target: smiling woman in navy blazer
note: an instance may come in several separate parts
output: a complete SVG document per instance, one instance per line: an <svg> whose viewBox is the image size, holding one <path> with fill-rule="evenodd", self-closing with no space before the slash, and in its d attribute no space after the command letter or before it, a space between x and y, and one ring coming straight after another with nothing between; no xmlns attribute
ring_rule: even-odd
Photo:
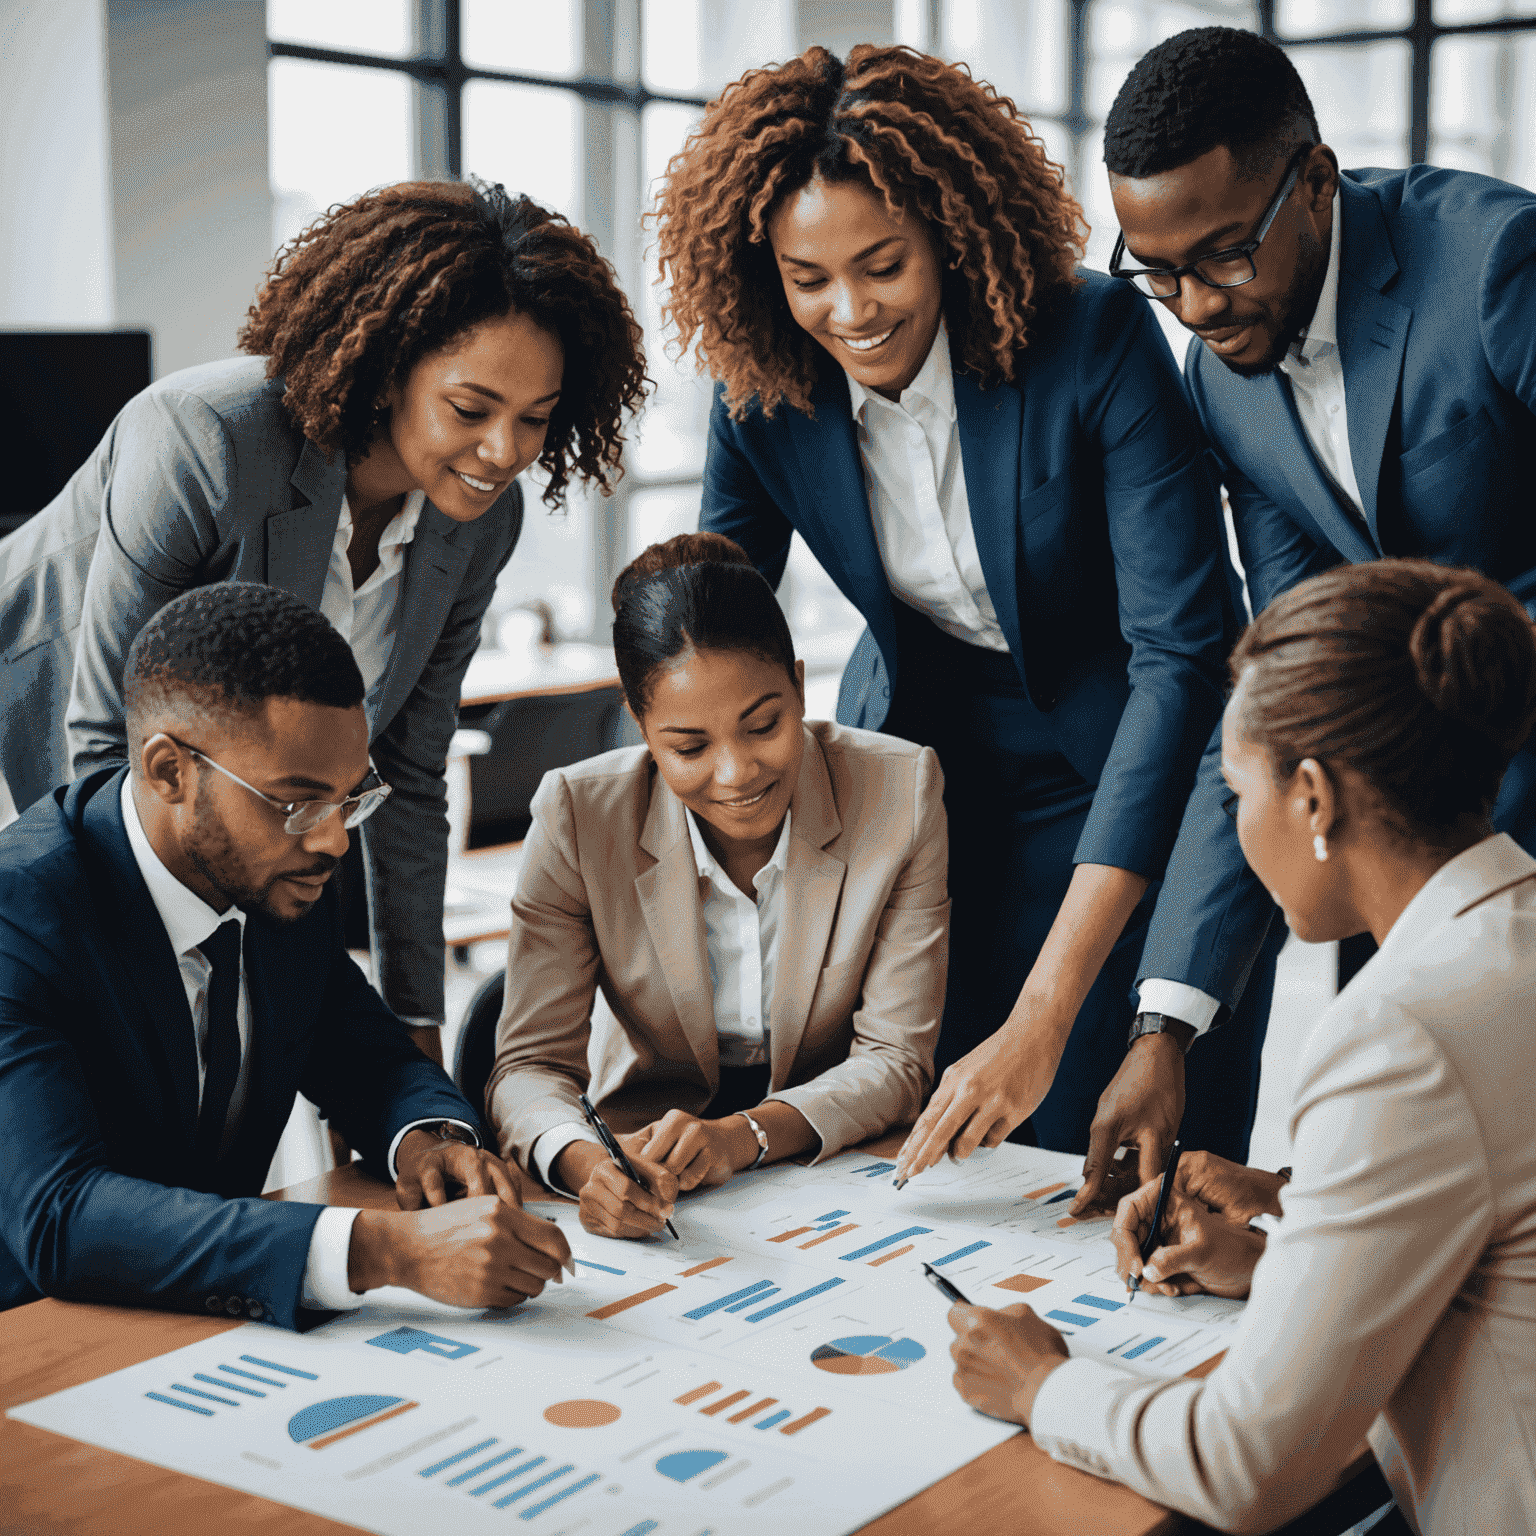
<svg viewBox="0 0 1536 1536"><path fill-rule="evenodd" d="M869 624L844 676L838 720L932 744L944 765L951 830L952 961L940 1061L952 1064L902 1155L902 1173L1001 1139L1030 1114L1043 1145L1082 1149L1102 1090L1124 1061L1136 959L1204 742L1219 716L1231 611L1221 563L1219 504L1199 460L1176 369L1147 303L1124 285L1080 270L1081 213L1013 105L953 66L904 50L862 46L843 64L822 49L728 87L673 164L661 201L660 250L674 319L722 384L713 410L701 525L737 540L776 583L796 531ZM1215 1090L1189 1093L1194 1143L1245 1149L1251 1096ZM1253 1075L1234 1038L1190 1065L1215 1078ZM1181 1043L1149 1036L1156 1053Z"/></svg>

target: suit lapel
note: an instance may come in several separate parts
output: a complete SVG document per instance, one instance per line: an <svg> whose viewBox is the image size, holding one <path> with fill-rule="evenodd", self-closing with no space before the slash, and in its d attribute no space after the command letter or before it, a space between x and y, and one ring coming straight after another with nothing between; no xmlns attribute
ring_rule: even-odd
<svg viewBox="0 0 1536 1536"><path fill-rule="evenodd" d="M639 847L658 862L635 878L634 885L648 931L670 993L680 1025L713 1093L719 1082L718 1045L699 891L699 879L682 805L657 774L654 780L650 806Z"/></svg>
<svg viewBox="0 0 1536 1536"><path fill-rule="evenodd" d="M1411 310L1384 296L1381 290L1397 276L1398 266L1378 200L1372 193L1341 179L1339 211L1343 220L1337 326L1340 358L1344 376L1350 454L1366 518L1378 546L1378 492L1387 437L1399 389Z"/></svg>
<svg viewBox="0 0 1536 1536"><path fill-rule="evenodd" d="M784 875L784 903L770 1020L770 1051L773 1087L783 1087L789 1080L806 1025L843 887L847 867L842 860L823 851L842 831L822 750L808 730L799 781L790 806L791 832Z"/></svg>
<svg viewBox="0 0 1536 1536"><path fill-rule="evenodd" d="M103 932L149 1023L148 1037L158 1043L175 1106L184 1149L190 1157L198 1112L198 1085L195 1032L177 960L164 927L137 866L124 825L119 797L122 773L108 779L85 805L81 826L90 852L95 901L109 920L101 922Z"/></svg>
<svg viewBox="0 0 1536 1536"><path fill-rule="evenodd" d="M266 520L266 584L291 592L312 608L319 609L345 488L346 468L341 455L328 464L322 451L306 437L291 483L307 504L274 514Z"/></svg>
<svg viewBox="0 0 1536 1536"><path fill-rule="evenodd" d="M1005 382L985 392L971 375L955 371L953 385L966 494L979 557L989 596L1022 677L1024 652L1018 598L1018 537L1022 400L1019 388Z"/></svg>
<svg viewBox="0 0 1536 1536"><path fill-rule="evenodd" d="M469 544L449 540L457 525L428 501L423 507L402 569L397 626L388 664L378 684L370 721L370 735L374 740L383 733L420 678L459 591L470 552Z"/></svg>

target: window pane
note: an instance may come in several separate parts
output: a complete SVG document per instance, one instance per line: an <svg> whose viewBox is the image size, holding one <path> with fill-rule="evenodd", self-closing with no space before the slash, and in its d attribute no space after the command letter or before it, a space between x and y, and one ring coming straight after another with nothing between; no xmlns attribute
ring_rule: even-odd
<svg viewBox="0 0 1536 1536"><path fill-rule="evenodd" d="M1434 0L1433 12L1435 21L1443 26L1536 15L1536 0Z"/></svg>
<svg viewBox="0 0 1536 1536"><path fill-rule="evenodd" d="M466 172L505 185L580 224L580 189L581 139L578 98L568 91L484 81L470 81L465 89L463 101L463 153Z"/></svg>
<svg viewBox="0 0 1536 1536"><path fill-rule="evenodd" d="M1406 40L1344 47L1310 47L1293 50L1291 56L1314 104L1326 108L1321 115L1325 141L1336 151L1341 168L1394 167L1408 164L1409 101L1411 50Z"/></svg>
<svg viewBox="0 0 1536 1536"><path fill-rule="evenodd" d="M1211 0L1208 4L1170 3L1144 4L1123 0L1098 0L1090 9L1088 29L1089 53L1087 92L1089 114L1102 123L1128 73L1140 57L1157 43L1189 28L1211 25L1224 25L1257 30L1257 9L1243 0ZM1094 174L1102 175L1101 163L1095 162Z"/></svg>
<svg viewBox="0 0 1536 1536"><path fill-rule="evenodd" d="M1067 107L1067 48L1068 26L1066 0L945 0L943 51L948 58L968 63L976 77L990 82L1001 94L1009 96L1026 115L1060 113Z"/></svg>
<svg viewBox="0 0 1536 1536"><path fill-rule="evenodd" d="M402 57L412 52L411 0L267 0L267 32L272 39L328 48Z"/></svg>
<svg viewBox="0 0 1536 1536"><path fill-rule="evenodd" d="M409 179L412 172L410 86L407 77L390 71L324 64L278 57L269 63L269 162L273 199L273 245L288 241L330 205L348 200L373 187Z"/></svg>
<svg viewBox="0 0 1536 1536"><path fill-rule="evenodd" d="M651 545L697 529L702 491L700 482L680 487L667 487L640 491L631 496L628 505L627 557L632 560Z"/></svg>
<svg viewBox="0 0 1536 1536"><path fill-rule="evenodd" d="M1407 27L1413 20L1413 0L1277 0L1274 26L1282 38L1305 37L1360 30Z"/></svg>
<svg viewBox="0 0 1536 1536"><path fill-rule="evenodd" d="M796 54L796 0L708 0L708 27L703 26L704 0L642 0L643 71L646 84L658 92L713 94L752 67L784 61Z"/></svg>
<svg viewBox="0 0 1536 1536"><path fill-rule="evenodd" d="M572 75L580 73L581 55L578 7L574 0L540 0L536 3L509 4L507 0L463 0L462 25L462 53L468 65L517 73Z"/></svg>
<svg viewBox="0 0 1536 1536"><path fill-rule="evenodd" d="M1431 57L1431 136L1427 160L1434 165L1476 171L1536 189L1536 34L1522 33L1503 36L1449 37L1436 42Z"/></svg>
<svg viewBox="0 0 1536 1536"><path fill-rule="evenodd" d="M591 636L598 610L593 589L595 511L591 497L577 481L569 487L565 509L551 511L540 498L544 485L532 473L522 477L525 507L522 531L514 553L498 579L492 606L492 632L507 612L525 602L543 600L553 610L555 630L561 639L583 639ZM606 635L608 613L601 628Z"/></svg>

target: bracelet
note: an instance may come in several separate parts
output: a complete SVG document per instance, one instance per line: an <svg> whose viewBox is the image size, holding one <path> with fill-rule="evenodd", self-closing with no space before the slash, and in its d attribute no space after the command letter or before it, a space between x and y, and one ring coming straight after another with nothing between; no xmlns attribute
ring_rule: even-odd
<svg viewBox="0 0 1536 1536"><path fill-rule="evenodd" d="M756 1159L742 1171L752 1171L759 1167L767 1156L769 1148L768 1138L764 1130L752 1116L744 1111L738 1111L755 1135L759 1147L759 1151Z"/></svg>

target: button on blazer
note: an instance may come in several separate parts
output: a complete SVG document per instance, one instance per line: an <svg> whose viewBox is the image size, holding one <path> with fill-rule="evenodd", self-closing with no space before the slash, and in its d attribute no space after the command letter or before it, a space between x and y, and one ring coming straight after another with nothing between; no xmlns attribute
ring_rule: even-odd
<svg viewBox="0 0 1536 1536"><path fill-rule="evenodd" d="M577 1098L585 1090L617 1133L636 1129L673 1108L700 1114L719 1085L718 1052L698 874L682 804L661 779L647 748L624 748L546 775L536 796L512 913L506 994L486 1101L504 1153L531 1169L532 1145L544 1131L583 1117ZM945 987L948 948L947 841L942 772L932 749L825 722L807 723L803 766L791 803L784 925L770 1016L771 1097L795 1105L821 1136L820 1158L915 1118L929 1086ZM593 1015L599 989L609 1007L603 1017Z"/></svg>

